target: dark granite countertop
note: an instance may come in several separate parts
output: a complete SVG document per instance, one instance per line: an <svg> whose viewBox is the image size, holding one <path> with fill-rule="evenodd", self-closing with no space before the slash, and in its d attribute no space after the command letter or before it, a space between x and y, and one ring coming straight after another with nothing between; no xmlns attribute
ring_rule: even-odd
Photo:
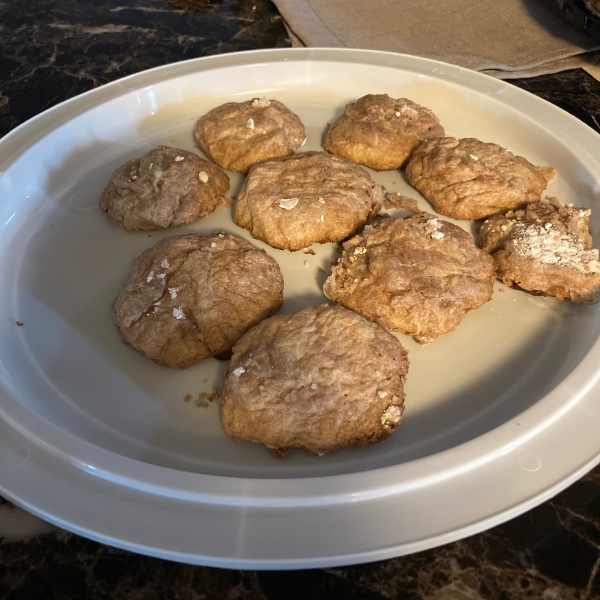
<svg viewBox="0 0 600 600"><path fill-rule="evenodd" d="M245 572L179 564L111 548L45 524L5 501L0 502L0 597L4 599L153 598L242 599L301 599L514 600L525 598L549 600L600 600L600 466L548 502L509 522L478 535L439 548L392 560L350 567L290 572ZM273 4L265 0L0 0L0 135L55 104L110 81L155 66L209 54L290 46L284 25ZM600 133L600 82L581 69L511 82L562 107Z"/></svg>

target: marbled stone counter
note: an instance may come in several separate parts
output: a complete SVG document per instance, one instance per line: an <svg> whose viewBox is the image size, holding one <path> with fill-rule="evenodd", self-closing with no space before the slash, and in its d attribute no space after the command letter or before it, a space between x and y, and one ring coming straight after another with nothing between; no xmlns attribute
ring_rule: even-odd
<svg viewBox="0 0 600 600"><path fill-rule="evenodd" d="M246 572L185 565L148 557L98 544L47 524L2 500L0 507L0 599L27 599L172 598L271 600L397 599L402 600L518 600L522 598L549 600L600 600L600 466L551 500L512 521L475 536L439 548L382 562L342 568L287 572ZM0 0L0 135L55 104L100 85L147 68L209 54L290 46L284 25L273 4L264 0ZM600 82L581 70L511 82L560 106L600 132Z"/></svg>

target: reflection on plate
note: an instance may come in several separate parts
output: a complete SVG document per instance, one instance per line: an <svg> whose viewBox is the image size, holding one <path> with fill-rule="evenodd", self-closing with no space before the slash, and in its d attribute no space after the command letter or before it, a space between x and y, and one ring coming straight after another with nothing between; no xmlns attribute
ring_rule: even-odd
<svg viewBox="0 0 600 600"><path fill-rule="evenodd" d="M182 233L224 230L246 238L279 261L285 278L284 313L324 301L321 288L338 250L333 244L313 247L315 255L274 250L235 226L223 206L195 224L161 232L126 232L93 207L114 168L162 143L194 151L192 132L196 118L222 102L266 96L279 99L300 116L309 134L304 150L318 150L326 128L349 101L370 92L409 98L435 111L449 135L495 142L539 165L554 166L559 173L546 192L562 201L593 207L592 234L599 232L600 138L586 126L556 108L505 83L441 63L392 54L338 49L264 51L206 58L155 69L90 92L41 115L0 142L2 204L0 208L0 332L2 441L0 490L9 498L62 526L106 542L163 557L222 566L265 567L303 567L375 560L433 546L483 529L526 510L568 484L597 461L600 445L595 434L600 402L595 400L600 326L597 308L532 297L497 283L493 301L468 314L457 330L424 347L400 335L411 359L404 422L391 438L372 447L342 451L316 459L297 452L278 462L261 446L229 440L222 432L215 402L203 411L183 398L210 392L219 382L220 362L210 359L180 372L162 368L122 344L111 319L110 306L137 255L163 237ZM371 174L384 188L419 199L421 207L432 210L398 171ZM558 449L556 441L572 434L578 443ZM241 176L230 173L233 196L241 186ZM52 493L40 496L42 482Z"/></svg>

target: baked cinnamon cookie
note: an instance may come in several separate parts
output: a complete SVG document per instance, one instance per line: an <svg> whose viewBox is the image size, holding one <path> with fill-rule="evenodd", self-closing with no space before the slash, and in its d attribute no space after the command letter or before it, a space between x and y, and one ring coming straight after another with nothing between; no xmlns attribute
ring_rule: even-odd
<svg viewBox="0 0 600 600"><path fill-rule="evenodd" d="M513 209L525 203L538 201L542 193L555 174L554 169L547 167L536 167L524 158L513 154L496 144L482 142L473 138L458 139L449 137L428 140L416 149L406 167L407 180L432 204L437 212L456 219L482 219L509 209Z"/></svg>
<svg viewBox="0 0 600 600"><path fill-rule="evenodd" d="M276 248L294 250L305 248L316 242L321 243L342 241L362 228L367 221L381 209L383 198L382 188L374 183L366 170L348 161L323 152L303 152L289 157L268 161L255 165L249 173L234 206L233 219L236 224L250 231L253 236Z"/></svg>
<svg viewBox="0 0 600 600"><path fill-rule="evenodd" d="M557 201L532 203L520 210L510 211L503 215L496 215L485 221L480 230L484 250L492 254L499 278L507 285L520 288L534 295L553 296L561 300L566 298L574 302L591 304L596 302L596 293L600 287L600 266L598 250L592 248L592 241L589 231L589 209L561 205Z"/></svg>
<svg viewBox="0 0 600 600"><path fill-rule="evenodd" d="M116 170L100 197L99 206L108 216L128 230L148 230L159 229L193 222L212 212L222 200L229 187L229 180L226 174L209 162L190 152L180 149L160 146L139 159L131 160Z"/></svg>
<svg viewBox="0 0 600 600"><path fill-rule="evenodd" d="M391 98L386 94L374 96L370 94L358 99L355 103L346 105L344 113L328 130L323 147L326 151L380 171L396 169L405 165L414 150L426 139L443 137L445 133L437 117L428 109L404 98L397 99Z"/></svg>
<svg viewBox="0 0 600 600"><path fill-rule="evenodd" d="M400 422L404 406L404 384L409 365L406 352L398 340L379 326L344 308L320 304L289 315L278 315L264 321L246 333L234 347L232 358L224 374L224 384L220 399L222 427L231 438L266 444L277 457L283 457L293 448L302 448L310 453L319 454L350 446L362 446L383 440L393 432Z"/></svg>
<svg viewBox="0 0 600 600"><path fill-rule="evenodd" d="M113 317L124 341L159 364L176 368L184 368L210 356L218 356L228 352L244 332L278 310L283 302L283 278L277 262L237 236L220 233L205 235L192 234L165 238L141 254L133 263L133 268L120 293L113 303Z"/></svg>
<svg viewBox="0 0 600 600"><path fill-rule="evenodd" d="M332 274L324 283L324 293L331 300L357 312L389 329L409 335L423 345L457 327L466 313L491 299L495 277L493 261L488 254L477 248L471 236L459 227L423 212L402 219L383 218L346 242L342 256L332 268Z"/></svg>
<svg viewBox="0 0 600 600"><path fill-rule="evenodd" d="M199 148L220 167L245 174L253 164L269 159L293 154L296 149L304 144L306 137L304 127L299 118L278 100L255 99L239 103L232 102L224 104L215 108L198 120L195 131L195 139Z"/></svg>

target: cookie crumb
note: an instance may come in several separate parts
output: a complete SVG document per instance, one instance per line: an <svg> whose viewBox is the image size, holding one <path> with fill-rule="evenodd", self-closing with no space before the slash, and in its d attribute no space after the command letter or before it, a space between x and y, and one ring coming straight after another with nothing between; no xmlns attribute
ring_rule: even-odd
<svg viewBox="0 0 600 600"><path fill-rule="evenodd" d="M326 271L320 267L317 267L317 270L318 272L323 274L327 272Z"/></svg>
<svg viewBox="0 0 600 600"><path fill-rule="evenodd" d="M425 231L429 234L432 239L440 240L440 239L444 238L444 234L438 230L442 227L442 223L436 218L429 220L425 222Z"/></svg>
<svg viewBox="0 0 600 600"><path fill-rule="evenodd" d="M311 255L315 255L315 251L311 249L308 250L303 252L305 253L303 254Z"/></svg>
<svg viewBox="0 0 600 600"><path fill-rule="evenodd" d="M21 327L25 324L24 323L20 321L16 321L16 325L20 327Z"/></svg>
<svg viewBox="0 0 600 600"><path fill-rule="evenodd" d="M182 308L178 307L179 308L174 308L172 313L173 317L174 317L179 320L185 320L186 316Z"/></svg>
<svg viewBox="0 0 600 600"><path fill-rule="evenodd" d="M384 427L389 428L395 427L400 421L401 417L401 411L399 406L395 405L389 405L383 413L381 417L381 422Z"/></svg>
<svg viewBox="0 0 600 600"><path fill-rule="evenodd" d="M300 199L293 197L295 198L283 198L278 201L280 208L287 210L291 210L298 204L299 200Z"/></svg>
<svg viewBox="0 0 600 600"><path fill-rule="evenodd" d="M171 297L171 299L175 299L177 297L177 293L184 287L182 284L181 286L170 288L168 288L168 291Z"/></svg>
<svg viewBox="0 0 600 600"><path fill-rule="evenodd" d="M311 266L310 265L309 261L307 260L304 261L304 266L307 267Z"/></svg>
<svg viewBox="0 0 600 600"><path fill-rule="evenodd" d="M383 206L387 210L393 209L393 208L409 210L415 213L420 211L417 201L411 198L398 193L388 193L385 198Z"/></svg>
<svg viewBox="0 0 600 600"><path fill-rule="evenodd" d="M265 108L270 106L271 102L266 97L262 97L262 98L253 100L252 105L253 108ZM252 8L255 9L255 7Z"/></svg>
<svg viewBox="0 0 600 600"><path fill-rule="evenodd" d="M192 395L188 393L184 397L184 402L188 403L189 402L192 400Z"/></svg>

